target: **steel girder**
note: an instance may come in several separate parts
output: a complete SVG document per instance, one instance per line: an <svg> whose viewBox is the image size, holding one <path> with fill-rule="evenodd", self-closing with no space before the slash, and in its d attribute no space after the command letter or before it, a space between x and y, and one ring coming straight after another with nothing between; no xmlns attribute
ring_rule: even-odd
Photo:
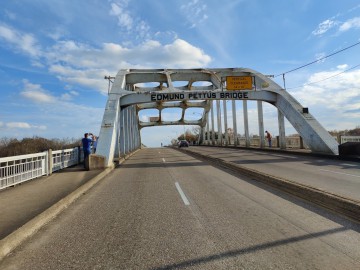
<svg viewBox="0 0 360 270"><path fill-rule="evenodd" d="M167 125L200 125L203 133L211 107L211 100L229 99L236 100L244 100L244 106L247 100L255 100L267 102L277 107L279 112L279 124L283 123L283 115L287 118L313 152L331 154L338 154L338 145L336 141L321 125L312 115L304 110L300 103L293 98L288 92L266 76L254 70L243 68L224 68L220 69L142 69L120 70L117 75L110 91L104 114L100 132L100 138L97 149L97 153L106 157L105 166L111 166L116 155L124 155L141 147L140 129L144 127ZM226 80L227 76L251 76L253 79L251 88L240 91L227 91ZM182 114L179 121L163 121L161 111L166 108L182 108ZM160 112L156 121L145 122L139 121L138 112L145 109L156 109ZM203 108L204 112L201 119L189 121L184 118L186 108ZM258 103L258 108L263 108Z"/></svg>

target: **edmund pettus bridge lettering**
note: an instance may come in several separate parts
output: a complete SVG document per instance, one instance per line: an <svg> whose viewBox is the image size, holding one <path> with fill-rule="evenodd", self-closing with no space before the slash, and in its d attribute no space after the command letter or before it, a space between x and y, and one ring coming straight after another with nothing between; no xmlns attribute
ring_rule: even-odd
<svg viewBox="0 0 360 270"><path fill-rule="evenodd" d="M160 101L179 100L183 100L216 99L233 99L235 100L248 99L248 92L241 91L243 92L211 92L189 93L157 93L151 94L151 101Z"/></svg>

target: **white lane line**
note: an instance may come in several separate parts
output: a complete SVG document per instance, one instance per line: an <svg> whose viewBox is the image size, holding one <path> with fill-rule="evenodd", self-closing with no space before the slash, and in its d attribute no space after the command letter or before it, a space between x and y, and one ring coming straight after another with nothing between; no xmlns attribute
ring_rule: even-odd
<svg viewBox="0 0 360 270"><path fill-rule="evenodd" d="M182 190L178 182L176 182L175 185L185 205L190 205L190 203Z"/></svg>
<svg viewBox="0 0 360 270"><path fill-rule="evenodd" d="M360 165L353 164L349 164L343 163L344 164L339 164L343 166L357 167Z"/></svg>
<svg viewBox="0 0 360 270"><path fill-rule="evenodd" d="M344 173L338 172L333 171L329 170L320 169L320 171L331 172L332 173L345 175L350 176L356 177L360 178L360 175L356 175Z"/></svg>
<svg viewBox="0 0 360 270"><path fill-rule="evenodd" d="M162 158L163 162L165 163L166 162L164 158Z"/></svg>

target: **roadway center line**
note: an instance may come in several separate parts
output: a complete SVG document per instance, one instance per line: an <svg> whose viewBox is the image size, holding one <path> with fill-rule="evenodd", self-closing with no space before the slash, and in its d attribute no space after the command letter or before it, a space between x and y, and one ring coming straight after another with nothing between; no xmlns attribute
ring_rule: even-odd
<svg viewBox="0 0 360 270"><path fill-rule="evenodd" d="M320 171L330 172L333 173L345 175L350 176L356 177L360 178L360 175L356 175L344 173L338 172L333 171L329 170L320 169Z"/></svg>
<svg viewBox="0 0 360 270"><path fill-rule="evenodd" d="M190 203L182 190L178 182L176 182L175 185L185 205L190 205Z"/></svg>

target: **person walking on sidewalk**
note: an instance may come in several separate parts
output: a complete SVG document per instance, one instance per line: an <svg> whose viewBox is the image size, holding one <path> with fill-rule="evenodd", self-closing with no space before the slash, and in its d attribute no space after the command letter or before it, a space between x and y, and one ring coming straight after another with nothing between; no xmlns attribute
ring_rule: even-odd
<svg viewBox="0 0 360 270"><path fill-rule="evenodd" d="M267 131L265 131L267 140L268 140L269 148L273 147L272 146L272 135Z"/></svg>

